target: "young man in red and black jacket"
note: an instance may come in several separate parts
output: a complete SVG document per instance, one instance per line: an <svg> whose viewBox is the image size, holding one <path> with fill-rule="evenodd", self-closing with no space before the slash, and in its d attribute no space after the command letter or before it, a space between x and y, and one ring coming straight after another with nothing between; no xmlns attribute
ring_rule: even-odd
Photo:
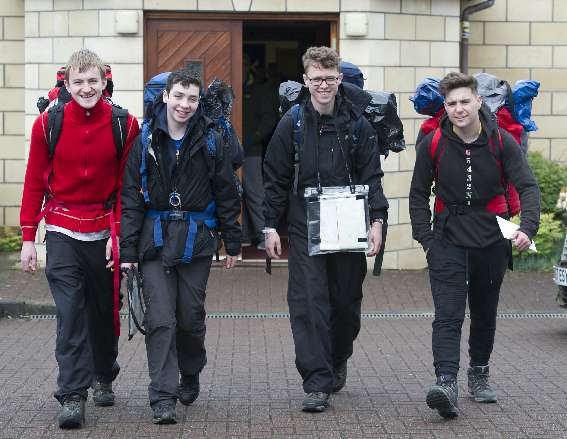
<svg viewBox="0 0 567 439"><path fill-rule="evenodd" d="M54 397L63 405L58 420L60 428L80 428L84 421L84 407L89 387L94 386L93 398L96 405L114 405L112 382L120 370L116 361L119 330L118 311L118 288L113 283L112 267L118 263L116 238L120 224L120 191L122 176L129 150L139 131L137 120L124 111L122 121L115 121L113 106L101 96L106 86L104 65L96 53L83 49L74 53L67 62L65 85L73 99L65 104L59 117L60 135L53 142L53 121L49 115L56 113L45 112L36 119L32 129L29 159L26 172L20 218L23 236L21 260L23 272L34 272L37 268L37 257L34 243L39 220L45 217L47 258L46 275L57 309L58 323L55 355L59 366L58 387ZM119 148L112 124L117 122L122 135Z"/></svg>
<svg viewBox="0 0 567 439"><path fill-rule="evenodd" d="M497 122L478 96L476 78L459 73L450 73L441 82L439 88L445 99L446 116L442 118L439 128L425 137L416 147L417 154L409 198L409 206L414 239L420 242L426 252L435 311L432 340L435 372L438 379L427 394L427 404L445 418L456 418L458 389L456 379L459 367L460 337L468 295L471 318L469 344L470 366L468 370L468 389L477 402L496 402L496 395L489 385L489 361L494 342L497 308L500 288L505 272L511 261L511 244L501 235L496 216L509 217L505 190L507 181L512 182L519 191L522 209L520 229L513 236L512 243L521 251L527 250L539 226L540 202L539 188L523 154L512 136L498 127ZM429 201L433 181L435 185L436 202L432 228Z"/></svg>

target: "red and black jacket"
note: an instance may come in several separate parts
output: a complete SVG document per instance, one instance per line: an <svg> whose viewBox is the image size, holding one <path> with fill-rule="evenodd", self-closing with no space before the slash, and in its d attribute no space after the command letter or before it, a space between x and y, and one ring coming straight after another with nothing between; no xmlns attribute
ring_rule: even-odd
<svg viewBox="0 0 567 439"><path fill-rule="evenodd" d="M493 115L483 107L479 113L483 129L478 139L470 144L465 144L453 131L452 124L446 115L442 118L440 126L441 134L436 158L431 153L431 146L435 131L424 137L416 147L416 159L409 197L410 214L414 238L426 249L431 245L431 241L442 236L455 245L474 248L488 247L502 238L495 215L508 216L505 206L496 213L492 207L494 200L506 194L503 180L512 182L520 194L522 209L520 229L531 239L536 233L539 225L540 203L539 188L523 154L511 135L503 130L499 130ZM431 188L434 181L438 201L432 228L430 202ZM499 134L503 142L499 148Z"/></svg>

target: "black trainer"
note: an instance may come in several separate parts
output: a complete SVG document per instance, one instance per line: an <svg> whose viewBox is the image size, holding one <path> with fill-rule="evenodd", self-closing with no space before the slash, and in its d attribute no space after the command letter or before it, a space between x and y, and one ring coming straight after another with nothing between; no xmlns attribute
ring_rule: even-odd
<svg viewBox="0 0 567 439"><path fill-rule="evenodd" d="M181 375L181 379L178 388L178 399L182 404L187 406L193 403L197 398L200 392L199 374L194 375Z"/></svg>
<svg viewBox="0 0 567 439"><path fill-rule="evenodd" d="M489 377L489 366L475 366L473 367L469 367L467 375L468 375L468 388L469 392L473 397L476 402L485 403L493 403L497 402L497 397L495 392L491 387L488 381Z"/></svg>
<svg viewBox="0 0 567 439"><path fill-rule="evenodd" d="M84 425L85 419L85 399L79 395L73 394L67 397L63 402L61 409L58 416L58 423L60 428L65 429L71 429L80 428Z"/></svg>
<svg viewBox="0 0 567 439"><path fill-rule="evenodd" d="M335 375L333 390L332 388L333 393L337 393L345 386L347 377L347 361L345 361L338 366L334 368L334 377Z"/></svg>
<svg viewBox="0 0 567 439"><path fill-rule="evenodd" d="M442 375L437 378L436 384L433 385L428 392L426 398L427 405L432 409L438 410L439 415L445 418L454 418L458 416L458 388L455 376L449 375Z"/></svg>
<svg viewBox="0 0 567 439"><path fill-rule="evenodd" d="M306 396L302 404L302 410L306 412L323 412L329 405L329 393L321 392L309 392Z"/></svg>
<svg viewBox="0 0 567 439"><path fill-rule="evenodd" d="M176 424L176 412L175 405L176 405L174 400L165 400L163 401L159 401L152 406L153 416L152 422L155 424Z"/></svg>

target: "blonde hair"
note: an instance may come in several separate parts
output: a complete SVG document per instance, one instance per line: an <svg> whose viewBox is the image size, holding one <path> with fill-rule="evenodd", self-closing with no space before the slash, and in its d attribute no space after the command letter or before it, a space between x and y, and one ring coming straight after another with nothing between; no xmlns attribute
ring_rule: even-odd
<svg viewBox="0 0 567 439"><path fill-rule="evenodd" d="M83 48L73 53L69 59L66 65L65 70L65 80L68 81L71 68L78 70L78 72L82 73L94 67L98 69L103 80L105 79L105 65L97 54L92 51L88 49Z"/></svg>
<svg viewBox="0 0 567 439"><path fill-rule="evenodd" d="M319 47L312 47L308 48L302 58L303 65L305 72L311 65L317 65L325 69L335 69L339 70L340 58L338 54L335 50L325 46L321 46Z"/></svg>

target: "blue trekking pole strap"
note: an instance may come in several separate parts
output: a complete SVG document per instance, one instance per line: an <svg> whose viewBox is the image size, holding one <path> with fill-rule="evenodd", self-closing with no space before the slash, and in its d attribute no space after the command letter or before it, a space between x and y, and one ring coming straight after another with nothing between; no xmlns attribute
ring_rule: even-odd
<svg viewBox="0 0 567 439"><path fill-rule="evenodd" d="M189 225L182 262L189 263L192 259L195 240L197 233L197 222L202 222L210 229L215 229L218 225L218 221L216 217L216 205L214 201L211 201L205 210L200 212L190 211L174 211L176 210L161 211L152 209L146 210L145 216L154 219L153 229L154 235L154 247L163 247L163 236L161 220L171 221L172 220L181 220L188 221Z"/></svg>

